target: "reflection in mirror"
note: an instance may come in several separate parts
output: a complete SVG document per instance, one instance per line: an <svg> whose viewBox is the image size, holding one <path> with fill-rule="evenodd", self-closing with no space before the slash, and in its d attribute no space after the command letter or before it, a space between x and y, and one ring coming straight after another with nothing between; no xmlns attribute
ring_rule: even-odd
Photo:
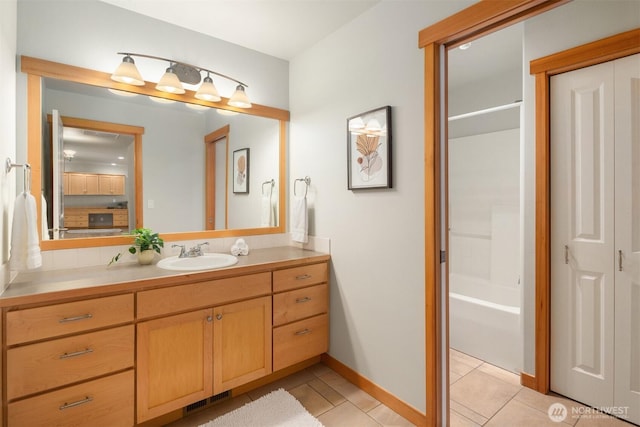
<svg viewBox="0 0 640 427"><path fill-rule="evenodd" d="M64 149L75 150L74 158L64 161L67 179L74 177L74 183L88 175L124 177L124 192L106 194L89 192L79 193L68 186L64 197L65 221L64 228L70 228L61 237L88 237L97 233L116 234L128 231L144 221L144 226L161 233L190 232L203 230L244 229L261 227L263 196L260 190L263 181L280 179L280 125L278 120L243 114L218 114L222 110L177 102L153 102L149 96L123 96L98 87L46 78L43 82L43 114L50 114L55 108L63 116L143 128L141 184L140 191L136 191L133 166L127 159L132 159L135 151L129 144L122 154L114 152L129 136L113 132L102 133L102 141L109 141L110 151L101 150L97 158L84 159L87 147L65 135ZM249 194L234 194L231 190L229 152L249 147L252 155ZM228 131L224 138L215 141L215 163L208 164L207 136L226 126ZM43 173L43 190L48 205L54 205L51 172ZM49 147L43 144L43 168L51 164ZM108 211L126 208L126 222ZM95 130L77 130L83 137L98 138ZM277 185L270 198L277 212L279 199ZM207 188L208 176L214 176L214 186ZM142 212L135 212L138 205L142 208ZM47 218L52 220L52 207ZM117 211L122 219L125 211Z"/></svg>
<svg viewBox="0 0 640 427"><path fill-rule="evenodd" d="M136 143L142 130L138 128L67 117L60 119L63 128L61 133L62 137L59 145L60 161L47 161L42 164L43 195L47 203L47 222L51 225L48 237L56 239L119 235L130 231L136 225L135 181L136 183L135 162ZM51 137L51 147L47 150L43 147L44 158L54 159L47 153L54 153L57 138ZM63 185L54 185L55 177L60 177ZM51 135L55 136L56 132L52 130Z"/></svg>

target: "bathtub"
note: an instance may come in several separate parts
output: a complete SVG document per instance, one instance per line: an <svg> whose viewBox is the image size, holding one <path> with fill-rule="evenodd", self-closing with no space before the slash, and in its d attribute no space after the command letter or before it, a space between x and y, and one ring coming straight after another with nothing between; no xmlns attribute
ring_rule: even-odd
<svg viewBox="0 0 640 427"><path fill-rule="evenodd" d="M449 274L449 331L450 347L457 350L507 370L519 373L522 369L522 344L520 310L520 289L518 285L511 287L495 285L486 280L457 274Z"/></svg>

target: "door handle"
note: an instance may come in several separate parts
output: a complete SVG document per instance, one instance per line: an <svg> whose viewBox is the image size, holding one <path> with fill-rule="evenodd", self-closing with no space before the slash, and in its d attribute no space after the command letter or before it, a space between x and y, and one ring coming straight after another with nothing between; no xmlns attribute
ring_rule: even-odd
<svg viewBox="0 0 640 427"><path fill-rule="evenodd" d="M564 245L564 258L565 264L569 264L569 249L568 245Z"/></svg>
<svg viewBox="0 0 640 427"><path fill-rule="evenodd" d="M618 250L618 267L619 271L623 271L623 254L622 250Z"/></svg>

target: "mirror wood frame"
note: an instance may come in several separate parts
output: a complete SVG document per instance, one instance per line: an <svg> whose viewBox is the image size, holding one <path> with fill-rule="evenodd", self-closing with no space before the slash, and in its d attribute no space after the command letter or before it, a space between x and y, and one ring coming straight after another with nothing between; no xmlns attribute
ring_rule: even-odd
<svg viewBox="0 0 640 427"><path fill-rule="evenodd" d="M279 199L278 226L228 230L211 230L175 233L161 233L164 241L192 240L201 239L284 233L286 229L286 206L285 197L287 124L290 118L289 111L257 104L253 104L251 109L238 108L227 105L228 97L218 102L210 102L197 99L194 91L187 90L184 95L170 94L155 90L155 83L145 82L145 86L131 86L111 80L110 74L102 72L21 55L21 71L27 75L27 160L32 166L32 182L31 189L34 194L40 194L42 189L41 173L42 137L43 122L42 115L42 78L46 77L162 98L279 120ZM58 240L41 240L40 244L41 250L47 250L122 245L131 244L131 237L126 235ZM41 218L41 199L36 197L38 224ZM142 183L136 183L136 189L142 196Z"/></svg>
<svg viewBox="0 0 640 427"><path fill-rule="evenodd" d="M449 367L448 346L448 307L442 296L448 294L448 280L442 281L440 257L444 237L445 249L448 245L447 236L442 236L442 227L446 225L446 215L442 211L442 190L446 196L446 182L442 182L442 173L446 168L446 148L444 154L441 148L446 147L447 131L447 111L446 74L447 63L446 50L453 48L565 4L571 0L483 0L420 31L418 41L419 48L424 49L424 120L425 138L424 142L425 174L424 178L425 190L424 196L425 218L425 334L426 418L423 423L428 426L442 426L444 420L449 423L449 403L448 372L443 372L443 367Z"/></svg>

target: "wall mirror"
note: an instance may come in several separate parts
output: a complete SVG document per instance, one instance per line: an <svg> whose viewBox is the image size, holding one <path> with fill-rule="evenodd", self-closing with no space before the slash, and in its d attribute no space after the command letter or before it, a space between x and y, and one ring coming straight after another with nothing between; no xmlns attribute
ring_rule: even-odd
<svg viewBox="0 0 640 427"><path fill-rule="evenodd" d="M33 193L42 192L44 202L38 211L46 214L51 229L54 218L54 175L59 175L62 196L58 197L64 217L63 233L50 233L51 240L42 240L42 249L50 249L125 244L129 242L128 230L141 226L152 228L169 241L285 232L285 146L288 111L258 105L245 109L227 106L226 99L216 103L198 100L189 91L184 95L174 95L156 91L152 83L139 87L131 87L113 81L104 73L22 56L22 71L28 75L28 159L33 169ZM232 183L230 157L235 149L251 148L250 193L235 194L230 190ZM57 163L53 161L54 119L47 120L54 110L59 112L64 130ZM263 209L265 197L269 199L270 214L266 221ZM91 185L99 179L106 184L97 189Z"/></svg>

